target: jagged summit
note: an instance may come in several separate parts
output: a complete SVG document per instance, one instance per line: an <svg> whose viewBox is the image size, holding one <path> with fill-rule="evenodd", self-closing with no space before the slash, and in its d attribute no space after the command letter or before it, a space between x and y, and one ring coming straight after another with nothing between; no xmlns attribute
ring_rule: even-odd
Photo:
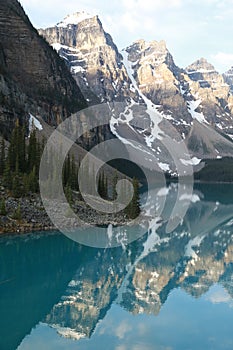
<svg viewBox="0 0 233 350"><path fill-rule="evenodd" d="M84 11L80 11L82 12L77 12L70 15L67 15L64 19L64 20L56 24L58 25L55 26L59 27L63 27L65 28L70 25L77 25L82 22L88 19L90 19L97 16L95 16L90 14Z"/></svg>
<svg viewBox="0 0 233 350"><path fill-rule="evenodd" d="M65 60L74 76L89 104L95 104L114 100L121 101L125 98L129 97L130 85L130 80L125 69L122 64L122 57L113 41L112 37L106 33L98 16L94 16L84 13L78 13L67 17L60 25L38 31L58 52ZM80 25L65 25L65 23L80 23ZM131 91L132 98L137 93ZM82 22L77 22L83 20Z"/></svg>
<svg viewBox="0 0 233 350"><path fill-rule="evenodd" d="M166 42L164 40L158 41L157 40L147 41L144 39L137 39L139 40L135 40L134 43L130 46L135 45L137 45L141 47L142 48L147 48L151 46L154 47L159 47L165 49L167 49L166 44ZM127 51L127 48L126 49Z"/></svg>
<svg viewBox="0 0 233 350"><path fill-rule="evenodd" d="M233 76L233 65L225 74L225 75L232 76Z"/></svg>
<svg viewBox="0 0 233 350"><path fill-rule="evenodd" d="M164 63L170 65L174 68L174 62L172 57L168 49L167 48L166 43L164 40L158 41L155 40L151 41L147 41L143 39L139 39L129 46L124 50L128 53L129 57L128 57L131 62L137 62L135 61L142 63L142 62L147 63L154 66L158 66Z"/></svg>
<svg viewBox="0 0 233 350"><path fill-rule="evenodd" d="M197 60L187 67L186 66L186 71L189 73L193 72L206 73L216 72L216 71L215 67L204 58L203 57Z"/></svg>

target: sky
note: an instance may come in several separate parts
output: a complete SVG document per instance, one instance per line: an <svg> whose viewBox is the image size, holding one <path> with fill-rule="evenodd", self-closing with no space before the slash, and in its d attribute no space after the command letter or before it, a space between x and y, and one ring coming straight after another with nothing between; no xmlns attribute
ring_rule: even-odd
<svg viewBox="0 0 233 350"><path fill-rule="evenodd" d="M209 62L213 64L218 71L222 73L229 69L233 64L233 0L109 0L67 0L63 1L55 0L20 0L21 3L29 17L33 25L37 28L45 28L54 25L59 22L68 14L81 11L86 11L91 14L98 15L103 25L105 30L111 34L119 49L125 48L138 39L145 39L146 41L157 40L155 41L165 40L168 48L174 58L176 64L181 67L184 68L200 57L205 57Z"/></svg>

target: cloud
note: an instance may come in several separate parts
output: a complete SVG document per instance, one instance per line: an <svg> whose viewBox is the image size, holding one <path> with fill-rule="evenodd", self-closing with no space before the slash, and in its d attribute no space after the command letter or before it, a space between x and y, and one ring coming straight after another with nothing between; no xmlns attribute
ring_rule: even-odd
<svg viewBox="0 0 233 350"><path fill-rule="evenodd" d="M137 9L137 11L149 12L149 13L155 11L153 10L163 9L182 6L181 5L183 0L166 0L168 1L160 0L155 0L157 1L151 0L122 0L121 3L124 9L131 10Z"/></svg>
<svg viewBox="0 0 233 350"><path fill-rule="evenodd" d="M214 304L226 303L230 305L228 306L232 306L232 299L230 295L223 289L218 289L220 290L215 290L209 293L211 294L207 295L206 300L207 300Z"/></svg>
<svg viewBox="0 0 233 350"><path fill-rule="evenodd" d="M114 332L116 336L120 339L124 339L127 333L129 333L132 329L132 327L128 322L124 321L123 322L119 324L119 325L115 330L115 332Z"/></svg>
<svg viewBox="0 0 233 350"><path fill-rule="evenodd" d="M233 66L233 53L218 52L217 54L213 55L211 55L212 62L216 65L227 67L225 68L228 69Z"/></svg>
<svg viewBox="0 0 233 350"><path fill-rule="evenodd" d="M127 350L127 347L124 345L119 345L114 349L117 350Z"/></svg>

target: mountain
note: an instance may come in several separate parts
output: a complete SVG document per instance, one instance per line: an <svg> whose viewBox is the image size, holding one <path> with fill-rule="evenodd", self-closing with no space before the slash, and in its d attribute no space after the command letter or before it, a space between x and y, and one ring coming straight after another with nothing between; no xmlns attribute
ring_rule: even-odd
<svg viewBox="0 0 233 350"><path fill-rule="evenodd" d="M8 0L0 2L0 98L1 102L0 111L0 125L1 133L8 139L13 128L16 118L28 125L29 113L43 117L44 120L53 125L57 125L60 121L71 113L76 111L87 105L80 90L75 82L63 60L57 54L39 34L30 22L19 2L15 0Z"/></svg>
<svg viewBox="0 0 233 350"><path fill-rule="evenodd" d="M136 93L130 90L130 81L125 68L122 62L122 57L113 41L111 36L105 32L101 22L97 16L91 16L85 12L81 12L68 16L54 27L45 29L39 29L39 33L57 50L61 57L65 60L89 104L101 103L109 101L121 101L129 96L135 97Z"/></svg>
<svg viewBox="0 0 233 350"><path fill-rule="evenodd" d="M223 74L224 80L225 78L225 81L230 87L231 92L233 92L233 67L231 67L227 72Z"/></svg>
<svg viewBox="0 0 233 350"><path fill-rule="evenodd" d="M106 130L103 139L107 139L114 136L127 146L129 138L135 142L140 142L146 150L142 155L149 152L152 160L154 156L160 170L175 173L174 161L165 148L158 135L175 136L169 125L173 126L185 143L191 156L191 160L186 159L186 155L182 156L183 163L196 165L207 159L219 159L223 157L231 157L233 153L233 131L232 114L233 98L230 85L225 76L218 73L203 57L184 69L177 66L164 41L158 41L147 42L141 39L135 42L120 53L111 36L105 32L98 16L92 16L84 12L80 12L69 16L53 27L45 29L39 29L39 33L55 48L66 63L89 104L116 102L123 102L124 107L117 116L114 109L115 116L109 121L110 127ZM175 158L181 159L182 150L176 152Z"/></svg>

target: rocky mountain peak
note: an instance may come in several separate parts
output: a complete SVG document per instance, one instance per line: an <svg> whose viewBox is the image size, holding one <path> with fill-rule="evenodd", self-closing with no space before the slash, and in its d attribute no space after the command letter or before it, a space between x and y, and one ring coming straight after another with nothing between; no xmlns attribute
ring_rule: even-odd
<svg viewBox="0 0 233 350"><path fill-rule="evenodd" d="M186 72L191 80L199 83L199 87L205 89L209 89L215 97L227 100L229 92L229 86L225 82L223 76L216 71L215 67L211 64L204 58L201 58L196 61L186 68ZM207 95L205 99L210 99ZM209 91L208 94L209 96Z"/></svg>
<svg viewBox="0 0 233 350"><path fill-rule="evenodd" d="M216 72L215 67L211 64L204 58L200 58L186 68L186 70L189 74L196 73L200 73L205 74L214 73Z"/></svg>
<svg viewBox="0 0 233 350"><path fill-rule="evenodd" d="M131 46L127 47L125 51L128 52L129 56L130 57L128 57L131 62L135 62L139 60L146 60L150 63L152 63L157 66L163 63L169 63L171 60L173 65L174 63L168 50L165 41L155 41L148 42L143 39L139 40L135 41Z"/></svg>
<svg viewBox="0 0 233 350"><path fill-rule="evenodd" d="M104 30L101 22L97 16L92 16L83 12L79 12L72 15L65 17L65 19L53 27L45 29L38 29L39 33L51 44L57 43L76 49L90 51L101 46L108 44L114 46L111 37Z"/></svg>
<svg viewBox="0 0 233 350"><path fill-rule="evenodd" d="M59 22L57 25L57 27L65 28L69 26L70 25L77 25L82 22L93 18L95 18L98 16L94 16L84 11L80 12L77 12L66 16L63 21Z"/></svg>
<svg viewBox="0 0 233 350"><path fill-rule="evenodd" d="M139 116L134 116L135 132L136 136L145 137L146 141L151 126L155 128L155 124L150 119L150 114L152 110L160 113L160 117L162 121L168 120L178 131L190 148L192 154L201 158L218 156L220 152L216 143L226 145L222 149L227 147L225 155L229 155L233 146L225 141L224 137L218 134L214 128L220 129L228 134L232 134L231 121L231 112L229 108L229 86L225 82L223 78L205 58L199 59L184 70L177 67L164 41L148 41L141 39L134 42L120 53L109 34L105 32L101 22L97 16L91 17L87 14L78 13L70 16L59 25L39 31L65 60L89 104L94 104L115 101L123 101L129 106L125 109L134 107L138 104L142 104L148 112L144 119ZM120 131L124 129L123 135L127 134L126 128L132 130L127 113L124 125L114 129L113 134L122 138ZM208 154L198 153L196 149L199 144L208 145ZM160 164L169 163L165 155ZM139 130L143 121L143 131ZM145 129L145 119L148 123ZM151 147L149 141L146 146ZM66 27L63 22L69 23ZM214 126L212 131L210 126ZM201 137L197 136L202 133ZM111 137L110 133L107 137Z"/></svg>
<svg viewBox="0 0 233 350"><path fill-rule="evenodd" d="M132 99L137 95L134 91L130 91L130 80L122 63L122 57L113 41L111 35L106 33L98 16L93 16L79 11L78 13L68 16L59 25L43 30L38 31L58 52L65 60L75 78L77 83L87 100L91 104L96 104L101 102L114 101L119 101L132 95Z"/></svg>

